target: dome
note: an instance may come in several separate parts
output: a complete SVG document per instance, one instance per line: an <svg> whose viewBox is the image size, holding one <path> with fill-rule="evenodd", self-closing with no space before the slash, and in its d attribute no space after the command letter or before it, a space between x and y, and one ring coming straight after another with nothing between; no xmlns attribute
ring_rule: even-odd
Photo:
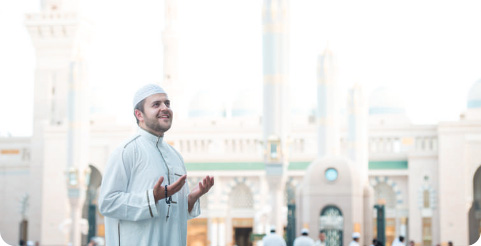
<svg viewBox="0 0 481 246"><path fill-rule="evenodd" d="M214 94L209 93L206 91L201 91L195 95L190 103L189 111L188 116L193 118L202 117L225 117L225 112L223 100L219 100L219 97Z"/></svg>
<svg viewBox="0 0 481 246"><path fill-rule="evenodd" d="M372 92L369 98L369 115L390 114L405 114L404 102L400 95L394 90L389 88L383 87L379 87Z"/></svg>
<svg viewBox="0 0 481 246"><path fill-rule="evenodd" d="M471 87L468 93L467 108L481 108L481 79L477 81L471 86Z"/></svg>
<svg viewBox="0 0 481 246"><path fill-rule="evenodd" d="M232 116L234 117L253 116L259 116L262 109L262 100L260 96L257 96L255 92L251 90L246 90L239 93L236 98L232 103Z"/></svg>

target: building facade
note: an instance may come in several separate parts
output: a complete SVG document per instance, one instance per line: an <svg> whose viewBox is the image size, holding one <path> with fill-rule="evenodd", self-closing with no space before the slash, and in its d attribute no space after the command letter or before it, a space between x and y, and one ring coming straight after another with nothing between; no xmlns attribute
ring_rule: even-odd
<svg viewBox="0 0 481 246"><path fill-rule="evenodd" d="M387 246L400 234L420 245L446 244L450 240L456 245L470 245L478 239L481 227L481 80L474 83L468 95L466 112L462 112L459 120L431 125L413 125L405 115L402 97L389 89L380 88L367 98L358 85L349 92L336 91L332 76L335 66L332 52L326 50L320 57L318 111L312 115L292 114L285 103L287 81L285 55L288 39L286 24L288 13L288 1L266 0L264 4L264 99L262 115L257 114L259 105L252 105L250 94L239 93L230 112L207 100L216 96L184 98L177 82L175 21L169 21L164 32L165 51L164 84L173 91L171 99L185 102L185 111L178 114L191 117L176 119L164 139L182 153L188 172L188 184L193 185L206 175L215 176L216 184L210 192L201 198L202 215L189 222L188 245L260 245L259 239L273 225L279 234L294 223L296 237L301 228L307 228L314 239L320 229L328 230L333 243L347 244L351 233L358 230L363 236L361 244L367 244L376 234L376 215L371 205L383 204L385 208ZM103 219L95 208L99 182L110 153L124 140L136 132L135 120L128 126L111 125L108 116L82 114L87 104L83 101L85 84L82 63L82 47L78 46L82 24L70 5L61 1L45 1L41 13L27 15L26 23L37 53L37 69L35 83L34 131L32 138L0 138L0 233L7 243L16 244L20 239L38 241L43 245L85 244L88 236L104 236ZM175 19L175 3L166 0L166 18ZM348 102L335 102L333 97L342 93L348 93ZM337 109L343 105L349 110L343 116ZM310 200L306 193L319 195Z"/></svg>

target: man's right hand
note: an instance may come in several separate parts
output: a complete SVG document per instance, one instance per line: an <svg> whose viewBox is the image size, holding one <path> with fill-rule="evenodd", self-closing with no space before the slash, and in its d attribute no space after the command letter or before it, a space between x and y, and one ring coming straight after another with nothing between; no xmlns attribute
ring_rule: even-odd
<svg viewBox="0 0 481 246"><path fill-rule="evenodd" d="M182 188L185 183L187 175L182 175L177 181L172 184L167 186L167 196L171 196L176 193ZM165 188L162 184L164 178L162 175L154 186L153 191L155 201L157 204L157 201L165 198Z"/></svg>

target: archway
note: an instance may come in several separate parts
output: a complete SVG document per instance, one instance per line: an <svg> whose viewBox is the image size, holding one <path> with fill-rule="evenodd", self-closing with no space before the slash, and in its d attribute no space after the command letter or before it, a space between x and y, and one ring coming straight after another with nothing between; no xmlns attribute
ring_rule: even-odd
<svg viewBox="0 0 481 246"><path fill-rule="evenodd" d="M229 195L229 206L231 210L233 218L232 220L233 232L233 240L235 243L235 245L242 246L251 246L253 245L250 239L253 232L253 219L248 217L247 218L242 215L253 214L254 208L254 201L253 196L251 190L247 185L243 183L238 183L232 190Z"/></svg>
<svg viewBox="0 0 481 246"><path fill-rule="evenodd" d="M469 227L469 240L470 244L474 244L478 239L481 232L481 225L480 227L481 221L481 167L478 168L474 175L473 180L473 200L471 208L468 213Z"/></svg>
<svg viewBox="0 0 481 246"><path fill-rule="evenodd" d="M343 218L341 210L337 207L332 205L328 205L321 210L320 217L320 230L326 234L326 246L343 246Z"/></svg>
<svg viewBox="0 0 481 246"><path fill-rule="evenodd" d="M390 185L386 182L381 182L376 184L374 188L374 198L376 204L381 204L385 205L385 241L386 239L385 245L390 246L394 240L396 236L396 232L398 228L396 228L396 205L397 201L396 193L394 190L392 185ZM374 235L377 235L377 227L376 218L373 218L373 229Z"/></svg>
<svg viewBox="0 0 481 246"><path fill-rule="evenodd" d="M84 205L82 209L82 218L87 219L89 227L87 236L82 237L82 245L88 244L90 240L94 237L99 236L97 228L97 221L104 221L97 218L101 214L97 213L98 209L97 198L99 188L102 180L102 176L99 170L93 165L89 165L89 170L87 177L87 184L86 197ZM103 231L103 228L100 230Z"/></svg>

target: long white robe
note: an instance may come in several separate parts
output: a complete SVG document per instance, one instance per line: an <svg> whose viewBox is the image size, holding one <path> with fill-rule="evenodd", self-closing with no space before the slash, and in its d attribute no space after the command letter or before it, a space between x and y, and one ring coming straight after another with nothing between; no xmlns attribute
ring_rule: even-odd
<svg viewBox="0 0 481 246"><path fill-rule="evenodd" d="M307 236L303 235L296 238L293 243L294 246L313 246L314 244L314 240Z"/></svg>
<svg viewBox="0 0 481 246"><path fill-rule="evenodd" d="M112 154L104 172L99 198L99 212L105 216L105 225L106 245L110 246L119 245L174 246L179 245L186 246L187 220L196 217L201 213L198 199L191 212L188 212L188 198L189 190L187 182L181 190L172 196L172 201L177 202L170 205L170 213L167 221L166 217L168 206L164 198L155 203L153 193L153 187L162 175L164 178L163 185L175 182L180 176L186 174L185 166L181 155L162 139L139 128L139 133L125 144L117 148Z"/></svg>
<svg viewBox="0 0 481 246"><path fill-rule="evenodd" d="M263 241L263 246L286 246L286 243L284 239L280 236L274 233L270 233L263 238L262 243Z"/></svg>

